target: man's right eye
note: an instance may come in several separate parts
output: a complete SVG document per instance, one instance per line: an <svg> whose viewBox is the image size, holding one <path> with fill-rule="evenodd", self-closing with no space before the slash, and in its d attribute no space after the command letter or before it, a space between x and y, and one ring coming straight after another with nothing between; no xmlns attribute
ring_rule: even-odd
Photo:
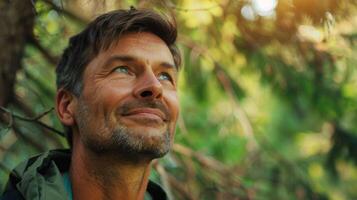
<svg viewBox="0 0 357 200"><path fill-rule="evenodd" d="M119 66L115 68L114 71L116 72L128 74L129 72L128 67L126 66Z"/></svg>

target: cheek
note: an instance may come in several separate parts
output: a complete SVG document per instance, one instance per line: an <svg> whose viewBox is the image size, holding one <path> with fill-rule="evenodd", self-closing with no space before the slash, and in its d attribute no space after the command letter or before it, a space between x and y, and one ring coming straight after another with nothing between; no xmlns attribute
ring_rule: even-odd
<svg viewBox="0 0 357 200"><path fill-rule="evenodd" d="M179 115L179 111L180 111L178 98L176 92L173 93L175 94L170 95L167 99L169 108L171 113L171 121L169 127L170 136L171 140L170 139L171 146L174 142L174 138L176 130L176 126Z"/></svg>
<svg viewBox="0 0 357 200"><path fill-rule="evenodd" d="M114 111L115 111L118 106L122 100L129 96L131 92L130 87L116 84L113 80L113 82L109 82L98 85L97 86L97 87L87 94L87 98L91 99L91 104L98 109L100 109L96 111L103 112L106 114L110 113Z"/></svg>
<svg viewBox="0 0 357 200"><path fill-rule="evenodd" d="M176 91L169 91L171 92L167 92L166 98L167 100L167 104L170 111L171 112L172 122L174 122L176 123L179 113L180 109L179 106L179 102L178 98L177 93Z"/></svg>

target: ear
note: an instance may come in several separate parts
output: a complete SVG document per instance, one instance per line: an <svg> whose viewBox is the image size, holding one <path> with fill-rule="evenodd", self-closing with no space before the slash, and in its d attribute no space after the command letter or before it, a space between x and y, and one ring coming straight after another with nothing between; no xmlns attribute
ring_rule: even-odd
<svg viewBox="0 0 357 200"><path fill-rule="evenodd" d="M62 123L67 126L71 126L75 124L75 120L74 116L76 104L76 98L72 93L68 91L63 89L59 89L57 92L56 97L56 111L59 118Z"/></svg>

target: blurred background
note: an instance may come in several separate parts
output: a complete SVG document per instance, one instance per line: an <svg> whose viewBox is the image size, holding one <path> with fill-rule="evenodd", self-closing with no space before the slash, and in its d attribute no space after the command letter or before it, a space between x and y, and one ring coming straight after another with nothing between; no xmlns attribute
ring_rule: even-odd
<svg viewBox="0 0 357 200"><path fill-rule="evenodd" d="M10 170L26 158L50 149L68 147L62 135L63 130L53 111L55 90L55 66L70 36L79 32L91 20L100 14L118 8L128 8L132 5L138 8L151 8L170 16L175 16L179 27L178 43L184 59L184 67L180 74L179 93L181 104L181 115L178 122L175 143L172 152L153 166L152 178L163 185L172 199L293 199L317 199L348 200L357 199L357 45L357 2L352 0L170 0L163 1L124 0L14 0L0 2L0 189L4 189Z"/></svg>

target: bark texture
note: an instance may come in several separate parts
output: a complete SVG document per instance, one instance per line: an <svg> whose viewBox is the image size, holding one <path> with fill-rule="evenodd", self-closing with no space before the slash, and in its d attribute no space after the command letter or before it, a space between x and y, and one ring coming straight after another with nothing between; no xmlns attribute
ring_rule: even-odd
<svg viewBox="0 0 357 200"><path fill-rule="evenodd" d="M14 87L16 79L16 74L21 67L23 55L26 43L31 37L33 29L35 16L34 1L30 0L0 0L0 106L5 106L13 100L14 96Z"/></svg>

